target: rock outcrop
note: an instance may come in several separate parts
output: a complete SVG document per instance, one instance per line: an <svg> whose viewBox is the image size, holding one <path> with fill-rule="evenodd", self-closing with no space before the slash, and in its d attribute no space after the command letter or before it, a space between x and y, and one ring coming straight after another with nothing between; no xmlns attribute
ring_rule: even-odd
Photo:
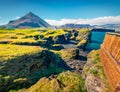
<svg viewBox="0 0 120 92"><path fill-rule="evenodd" d="M87 43L90 42L91 38L91 31L87 29L85 30L83 30L79 31L78 36L77 35L76 40L78 40L79 41L77 45L77 49L78 48L85 50L86 48Z"/></svg>
<svg viewBox="0 0 120 92"><path fill-rule="evenodd" d="M101 79L89 74L90 75L87 75L85 82L85 86L87 90L87 92L106 92L106 90L105 85Z"/></svg>
<svg viewBox="0 0 120 92"><path fill-rule="evenodd" d="M54 44L61 44L66 43L66 40L64 35L60 35L53 37L53 40Z"/></svg>
<svg viewBox="0 0 120 92"><path fill-rule="evenodd" d="M94 51L90 52L90 54L88 55L88 59L86 64L85 65L83 69L83 71L82 75L85 80L85 86L87 90L87 92L109 92L110 91L106 77L104 73L103 68L100 62L99 57L99 51Z"/></svg>
<svg viewBox="0 0 120 92"><path fill-rule="evenodd" d="M120 35L120 34L114 33L107 33L104 40L103 44L101 45L100 52L101 62L102 64L106 75L111 89L112 91L113 92L120 92L120 84L119 86L120 82L120 37L119 39Z"/></svg>
<svg viewBox="0 0 120 92"><path fill-rule="evenodd" d="M35 84L26 90L26 92L85 92L85 90L83 86L84 84L82 79L81 76L75 73L73 73L69 71L61 73L56 77L54 78L43 78L41 79Z"/></svg>

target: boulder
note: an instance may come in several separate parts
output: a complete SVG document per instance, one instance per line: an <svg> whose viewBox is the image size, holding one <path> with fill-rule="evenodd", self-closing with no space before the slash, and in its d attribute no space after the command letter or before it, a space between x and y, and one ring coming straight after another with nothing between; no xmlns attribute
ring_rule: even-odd
<svg viewBox="0 0 120 92"><path fill-rule="evenodd" d="M70 39L72 40L76 40L76 38L78 35L78 31L77 31L73 29L71 32L71 36Z"/></svg>
<svg viewBox="0 0 120 92"><path fill-rule="evenodd" d="M76 30L74 29L70 31L72 32L70 33L76 32Z"/></svg>
<svg viewBox="0 0 120 92"><path fill-rule="evenodd" d="M64 35L60 35L53 37L53 40L54 44L61 44L66 43L66 40Z"/></svg>
<svg viewBox="0 0 120 92"><path fill-rule="evenodd" d="M48 41L46 42L49 44L53 44L54 43L53 39L54 38L50 36L46 38L43 39Z"/></svg>
<svg viewBox="0 0 120 92"><path fill-rule="evenodd" d="M78 32L74 32L72 33L76 38L78 36Z"/></svg>
<svg viewBox="0 0 120 92"><path fill-rule="evenodd" d="M72 37L71 33L66 34L64 35L67 42L71 41L70 40L71 35Z"/></svg>

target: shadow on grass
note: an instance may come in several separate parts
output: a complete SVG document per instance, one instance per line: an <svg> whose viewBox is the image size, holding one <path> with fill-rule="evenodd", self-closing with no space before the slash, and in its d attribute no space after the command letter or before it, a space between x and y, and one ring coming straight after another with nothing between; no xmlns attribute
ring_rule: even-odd
<svg viewBox="0 0 120 92"><path fill-rule="evenodd" d="M6 63L1 63L0 66L0 92L8 92L8 91L13 89L16 90L23 88L27 88L34 84L35 83L42 77L47 77L51 75L52 74L58 74L62 72L67 70L71 70L71 68L57 55L52 52L51 52L47 50L42 50L42 51L37 53L31 54L28 55L28 54L21 56L15 58L10 60L6 61Z"/></svg>

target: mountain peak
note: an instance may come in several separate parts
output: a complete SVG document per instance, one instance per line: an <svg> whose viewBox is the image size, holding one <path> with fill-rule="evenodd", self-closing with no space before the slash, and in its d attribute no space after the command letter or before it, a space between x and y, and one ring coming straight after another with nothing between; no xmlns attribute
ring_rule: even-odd
<svg viewBox="0 0 120 92"><path fill-rule="evenodd" d="M30 11L26 14L34 14L34 13Z"/></svg>
<svg viewBox="0 0 120 92"><path fill-rule="evenodd" d="M27 17L33 16L37 16L35 14L30 11L31 12L29 12L24 16L29 16Z"/></svg>
<svg viewBox="0 0 120 92"><path fill-rule="evenodd" d="M33 13L31 11L29 12L24 16L16 20L13 20L8 23L7 26L12 26L17 28L22 27L50 27L50 25L45 21L38 16Z"/></svg>

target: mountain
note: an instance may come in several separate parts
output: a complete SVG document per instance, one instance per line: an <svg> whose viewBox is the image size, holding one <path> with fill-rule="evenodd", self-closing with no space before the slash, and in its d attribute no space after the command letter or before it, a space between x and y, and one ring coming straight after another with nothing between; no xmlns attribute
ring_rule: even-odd
<svg viewBox="0 0 120 92"><path fill-rule="evenodd" d="M90 27L94 29L94 28L97 29L95 28L100 29L108 29L115 30L115 32L120 32L120 24L106 24L102 25L94 25Z"/></svg>
<svg viewBox="0 0 120 92"><path fill-rule="evenodd" d="M120 32L120 24L107 24L101 25L97 25L83 24L74 24L70 23L72 24L67 24L59 26L59 28L85 28L98 29L110 29L115 30L119 32Z"/></svg>
<svg viewBox="0 0 120 92"><path fill-rule="evenodd" d="M31 12L28 13L24 16L16 20L8 21L10 22L6 25L4 26L10 27L21 28L25 28L34 27L32 28L37 27L46 27L47 28L51 26L52 25L50 25L45 21L38 16L34 14Z"/></svg>
<svg viewBox="0 0 120 92"><path fill-rule="evenodd" d="M108 29L109 27L111 29L120 28L120 24L106 24L102 25L93 25L93 27L100 28L104 28Z"/></svg>
<svg viewBox="0 0 120 92"><path fill-rule="evenodd" d="M91 26L88 24L67 24L60 26L60 28L89 28Z"/></svg>

